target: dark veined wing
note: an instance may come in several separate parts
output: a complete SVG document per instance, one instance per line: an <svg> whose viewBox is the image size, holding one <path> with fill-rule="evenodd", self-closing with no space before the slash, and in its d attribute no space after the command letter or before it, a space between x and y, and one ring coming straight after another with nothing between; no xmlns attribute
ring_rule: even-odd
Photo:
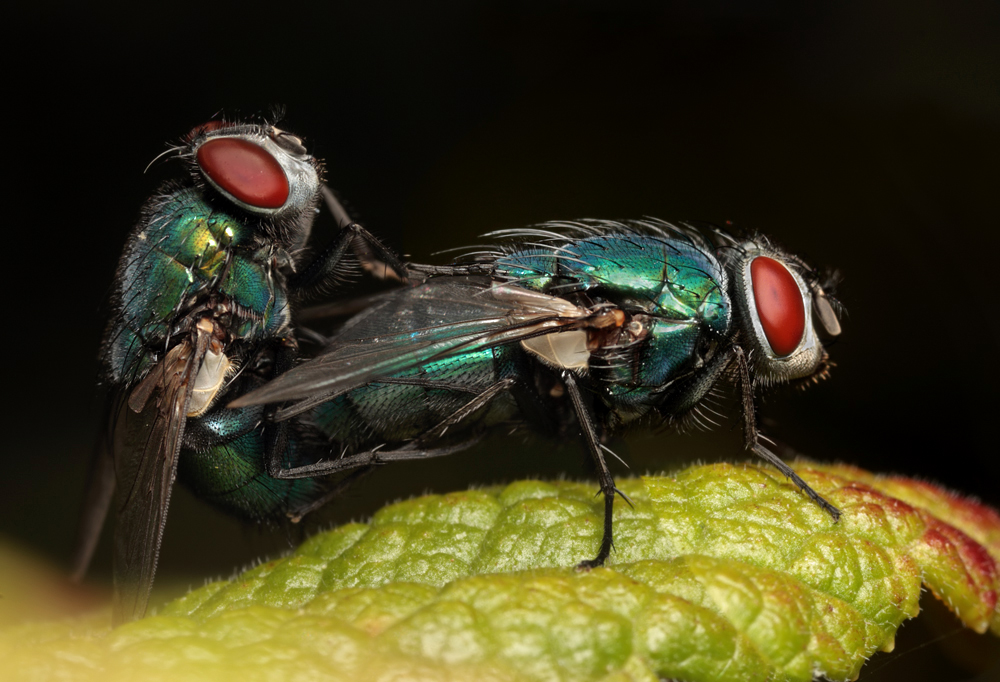
<svg viewBox="0 0 1000 682"><path fill-rule="evenodd" d="M559 298L492 281L484 277L435 277L418 286L392 291L377 299L363 312L353 318L331 339L325 352L313 359L288 371L262 387L230 403L232 407L288 401L298 401L277 412L276 419L288 419L334 397L369 383L453 354L493 347L565 329L588 318L591 312Z"/></svg>
<svg viewBox="0 0 1000 682"><path fill-rule="evenodd" d="M120 398L116 404L111 438L116 482L115 506L117 514L114 543L113 582L113 624L118 624L139 618L145 613L154 576L172 487L176 477L177 461L195 379L208 347L210 334L200 327L192 339L186 339L174 347L129 394Z"/></svg>

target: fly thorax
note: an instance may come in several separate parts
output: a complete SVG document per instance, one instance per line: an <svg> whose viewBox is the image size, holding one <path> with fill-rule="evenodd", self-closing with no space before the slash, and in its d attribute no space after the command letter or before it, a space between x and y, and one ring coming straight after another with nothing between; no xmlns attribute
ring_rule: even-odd
<svg viewBox="0 0 1000 682"><path fill-rule="evenodd" d="M811 376L820 368L825 352L814 326L814 308L820 311L819 323L823 323L824 313L836 321L825 296L814 296L816 287L805 280L807 272L800 262L772 248L749 242L743 244L743 256L734 262L735 297L743 338L749 341L751 356L757 375L768 383L780 383Z"/></svg>
<svg viewBox="0 0 1000 682"><path fill-rule="evenodd" d="M250 257L236 257L218 287L218 291L225 299L233 319L229 331L232 336L247 339L266 338L279 333L290 324L290 312L283 277L277 276L273 269L272 250L268 249L266 258L260 259L260 249Z"/></svg>

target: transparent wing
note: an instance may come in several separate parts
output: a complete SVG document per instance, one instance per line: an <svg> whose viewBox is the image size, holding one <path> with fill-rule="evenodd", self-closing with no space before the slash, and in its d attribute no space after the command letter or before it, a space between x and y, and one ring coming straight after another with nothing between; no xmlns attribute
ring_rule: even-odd
<svg viewBox="0 0 1000 682"><path fill-rule="evenodd" d="M177 462L194 380L208 346L208 335L199 332L194 342L186 340L173 348L127 396L122 396L117 402L111 439L116 481L116 510L115 549L113 565L113 623L118 624L141 617L145 612L154 576L172 487L177 472Z"/></svg>
<svg viewBox="0 0 1000 682"><path fill-rule="evenodd" d="M498 285L487 278L473 277L437 277L418 286L390 292L373 301L367 309L348 322L330 342L321 355L285 373L271 382L231 403L233 407L287 401L298 401L279 411L275 418L286 419L334 397L374 381L456 353L474 351L562 330L587 318L590 312L561 299L507 285Z"/></svg>

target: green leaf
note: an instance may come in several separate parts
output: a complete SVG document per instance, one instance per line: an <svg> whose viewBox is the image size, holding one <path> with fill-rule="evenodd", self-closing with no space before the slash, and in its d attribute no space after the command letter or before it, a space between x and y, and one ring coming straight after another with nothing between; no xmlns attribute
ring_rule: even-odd
<svg viewBox="0 0 1000 682"><path fill-rule="evenodd" d="M615 501L615 550L605 569L575 571L575 563L596 553L601 530L601 504L591 483L521 481L507 486L413 499L384 508L367 524L350 524L313 537L288 557L257 566L231 581L212 583L161 608L158 615L109 631L106 612L85 619L14 627L0 633L0 660L27 679L314 680L420 679L433 680L809 680L820 674L834 680L854 679L873 652L891 649L900 623L916 615L922 582L948 605L969 628L1000 635L1000 516L989 508L926 483L898 477L881 477L853 468L798 463L797 472L844 513L837 524L773 470L751 465L698 466L669 477L648 477L619 482L635 506Z"/></svg>

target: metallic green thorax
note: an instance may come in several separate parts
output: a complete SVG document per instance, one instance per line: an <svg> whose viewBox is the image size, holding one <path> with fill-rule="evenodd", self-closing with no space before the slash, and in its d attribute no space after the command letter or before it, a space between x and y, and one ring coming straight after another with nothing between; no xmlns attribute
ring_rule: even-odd
<svg viewBox="0 0 1000 682"><path fill-rule="evenodd" d="M110 327L104 355L112 382L131 381L145 373L155 358L150 349L165 345L167 337L184 330L171 329L172 321L183 319L183 314L201 298L215 294L229 300L232 311L232 324L227 328L232 338L252 341L274 335L290 323L286 292L274 282L270 253L258 253L257 235L240 220L211 206L197 189L190 188L173 191L155 199L149 204L123 255L115 296L120 308Z"/></svg>
<svg viewBox="0 0 1000 682"><path fill-rule="evenodd" d="M637 311L641 310L660 319L703 322L720 335L726 333L730 320L730 307L725 292L726 274L715 255L696 245L683 240L643 234L615 235L564 241L553 245L515 251L498 260L496 274L517 282L519 286L561 296L571 291L591 291Z"/></svg>
<svg viewBox="0 0 1000 682"><path fill-rule="evenodd" d="M714 253L704 246L685 239L648 234L616 234L563 241L510 253L497 261L497 274L524 287L562 297L574 291L585 292L596 300L610 302L630 314L644 314L649 316L645 323L648 327L639 362L618 363L611 357L603 377L605 401L622 422L643 416L670 382L694 360L698 344L706 337L720 339L728 333L732 320L726 271Z"/></svg>

